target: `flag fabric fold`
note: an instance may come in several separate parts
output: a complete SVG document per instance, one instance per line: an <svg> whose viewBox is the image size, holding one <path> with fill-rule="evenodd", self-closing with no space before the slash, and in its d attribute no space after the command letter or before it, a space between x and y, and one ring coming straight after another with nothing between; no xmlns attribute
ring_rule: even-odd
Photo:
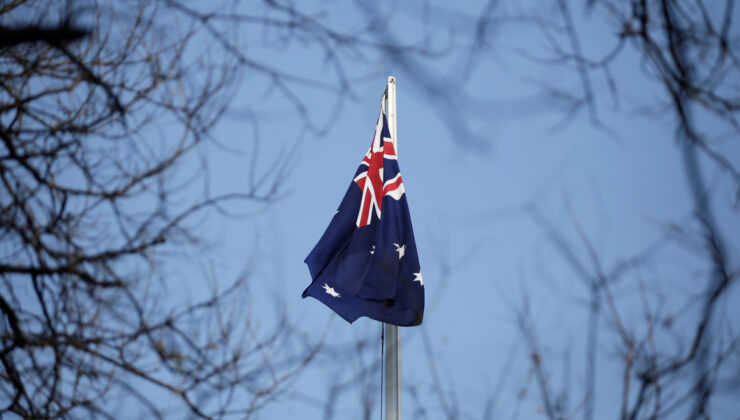
<svg viewBox="0 0 740 420"><path fill-rule="evenodd" d="M424 310L424 286L404 187L393 141L392 143L384 108L382 104L370 149L363 159L345 195L324 234L305 260L313 280L303 293L303 297L311 296L322 302L350 323L363 316L394 325L412 326L421 324Z"/></svg>

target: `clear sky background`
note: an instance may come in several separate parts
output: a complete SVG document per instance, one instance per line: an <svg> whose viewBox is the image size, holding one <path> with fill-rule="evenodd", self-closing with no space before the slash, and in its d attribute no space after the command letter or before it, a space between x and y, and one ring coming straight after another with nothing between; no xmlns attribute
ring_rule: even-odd
<svg viewBox="0 0 740 420"><path fill-rule="evenodd" d="M282 308L303 334L316 342L325 332L327 346L345 351L324 353L260 414L259 418L325 419L328 404L335 419L363 418L363 400L374 408L371 418L379 417L380 372L357 381L355 374L380 360L380 323L363 318L350 325L316 300L299 297L311 279L303 261L327 226L369 144L387 76L397 77L399 157L419 251L427 302L423 325L402 330L403 402L404 418L535 419L544 417L529 350L516 319L527 303L554 394L566 390L571 411L578 412L584 396L589 283L572 261L580 262L588 276L596 275L587 248L578 232L579 226L590 241L605 273L658 244L645 264L628 268L611 287L625 325L639 335L645 333L641 282L656 318L675 320L660 336L662 343L677 347L690 332L701 306L696 296L706 288L707 264L703 251L670 230L672 225L696 230L682 154L674 135L676 123L664 103L664 91L640 56L628 45L612 66L619 98L613 96L602 72L590 72L600 128L584 106L569 115L564 102L547 93L547 84L580 97L583 93L579 77L573 67L549 65L550 50L541 32L527 22L510 19L491 25L485 48L472 55L477 18L488 2L379 2L369 11L355 3L332 1L300 4L299 8L342 32L371 23L370 12L383 19L374 41L426 47L435 53L401 56L378 52L342 57L353 94L336 103L337 95L327 88L295 87L312 123L325 130L309 130L289 102L264 79L245 70L231 107L212 132L220 147L212 146L200 156L208 163L212 192L246 189L278 174L272 163L290 157L275 203L231 210L249 213L245 218L212 217L202 231L217 244L212 274L229 280L250 269L248 310L266 332ZM267 33L243 29L239 36L252 40L253 50L244 52L279 65L288 73L336 85L336 75L319 49L299 39L284 43ZM618 418L623 360L613 321L604 308L598 321L595 419ZM732 267L738 267L740 222L733 181L708 160L700 160L716 217L721 223ZM613 47L618 29L604 16L584 12L582 3L574 1L572 10L585 55L599 58ZM736 136L697 111L695 118L718 140L714 145L738 165L740 153ZM736 418L738 389L735 384L713 400L717 418ZM515 16L533 11L557 19L557 11L519 2L499 2L498 16ZM718 307L722 318L737 329L739 294L736 286ZM201 275L182 271L178 274L195 281ZM367 339L367 347L352 346Z"/></svg>

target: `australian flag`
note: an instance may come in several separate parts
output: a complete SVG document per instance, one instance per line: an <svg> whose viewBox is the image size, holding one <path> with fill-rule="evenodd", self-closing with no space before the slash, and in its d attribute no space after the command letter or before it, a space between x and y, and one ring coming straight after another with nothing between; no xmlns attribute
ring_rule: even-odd
<svg viewBox="0 0 740 420"><path fill-rule="evenodd" d="M381 108L370 149L362 160L351 184L327 229L306 260L313 281L303 293L303 297L312 296L325 304L350 323L363 316L387 323L402 326L421 325L424 308L424 285L417 253L407 200L394 145L390 135L383 104Z"/></svg>

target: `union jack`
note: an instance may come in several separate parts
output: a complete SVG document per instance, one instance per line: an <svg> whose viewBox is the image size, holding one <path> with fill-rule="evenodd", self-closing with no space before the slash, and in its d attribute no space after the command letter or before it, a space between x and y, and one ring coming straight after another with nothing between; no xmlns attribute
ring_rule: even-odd
<svg viewBox="0 0 740 420"><path fill-rule="evenodd" d="M353 180L362 191L362 198L356 222L356 227L361 228L371 223L373 211L380 220L381 214L383 197L389 196L396 200L400 199L405 192L401 175L396 164L389 167L389 173L384 173L384 159L397 160L397 154L387 124L385 113L385 107L382 105L371 146L360 165L361 171Z"/></svg>

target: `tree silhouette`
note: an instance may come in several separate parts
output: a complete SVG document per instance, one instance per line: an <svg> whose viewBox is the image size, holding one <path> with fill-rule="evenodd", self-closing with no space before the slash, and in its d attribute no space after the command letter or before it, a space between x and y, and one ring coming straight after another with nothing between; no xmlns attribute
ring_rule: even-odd
<svg viewBox="0 0 740 420"><path fill-rule="evenodd" d="M588 295L588 322L582 338L586 342L583 392L564 387L558 390L551 373L553 361L548 359L527 296L516 310L518 325L530 356L530 375L535 377L543 413L552 420L581 416L587 420L595 418L594 376L601 369L595 361L599 348L599 335L615 339L621 367L619 409L614 419L717 418L711 402L717 394L737 389L728 380L740 336L721 306L739 277L727 241L732 220L718 217L713 207L715 190L699 162L704 159L726 179L734 195L735 209L740 198L740 180L736 158L728 154L717 133L737 139L739 102L738 89L740 40L735 19L735 1L712 2L696 1L587 1L579 4L558 0L542 8L542 13L498 14L495 10L483 23L487 25L509 21L536 29L546 41L545 53L527 56L546 68L565 69L581 89L564 88L549 80L540 81L545 90L564 111L562 124L571 124L583 110L589 121L609 137L618 137L619 130L604 124L602 117L608 99L617 104L626 96L640 94L630 90L629 77L612 69L621 60L627 60L635 73L642 72L660 88L660 94L649 106L671 115L676 130L665 137L674 139L681 151L683 167L694 210L679 222L662 222L665 232L650 246L626 256L611 267L603 260L576 214L565 200L570 220L568 224L557 224L543 215L534 198L522 210L549 239L557 253L584 286ZM668 246L678 246L686 260L701 261L707 268L692 281L704 285L701 294L685 296L685 307L698 306L695 317L677 322L673 314L663 314L664 297L656 297L649 280L640 275L641 266L669 264L674 260L657 256ZM609 30L611 44L587 54L582 46L585 26L596 20ZM638 306L643 321L635 325L624 322L625 316L634 314ZM616 298L614 289L620 287L623 296L627 282L633 299ZM578 241L567 240L567 231L575 232ZM583 11L582 17L574 17L574 9ZM624 57L635 52L639 61ZM597 78L606 81L595 88ZM678 290L671 297L678 300Z"/></svg>
<svg viewBox="0 0 740 420"><path fill-rule="evenodd" d="M314 123L297 89L307 87L331 91L338 103L352 93L343 62L352 54L383 50L386 46L363 37L364 31L338 32L288 3L269 1L242 7L234 2L110 1L49 2L33 0L16 0L0 5L0 191L0 325L0 417L11 413L24 418L89 417L116 418L117 402L133 397L143 416L162 418L180 407L197 417L249 417L273 400L315 356L321 342L301 336L284 313L268 332L249 310L245 296L250 270L228 284L207 278L195 301L179 299L170 292L180 285L166 273L176 261L193 260L207 250L199 226L208 214L224 212L235 203L270 203L279 192L292 155L288 152L261 176L251 176L248 187L218 195L209 193L208 166L198 165L200 151L213 141L209 133L229 105L244 73L264 78L269 88L289 103L307 131L320 132L326 128ZM246 30L270 32L270 42L316 46L324 55L331 77L313 79L247 53L254 44L239 35Z"/></svg>

